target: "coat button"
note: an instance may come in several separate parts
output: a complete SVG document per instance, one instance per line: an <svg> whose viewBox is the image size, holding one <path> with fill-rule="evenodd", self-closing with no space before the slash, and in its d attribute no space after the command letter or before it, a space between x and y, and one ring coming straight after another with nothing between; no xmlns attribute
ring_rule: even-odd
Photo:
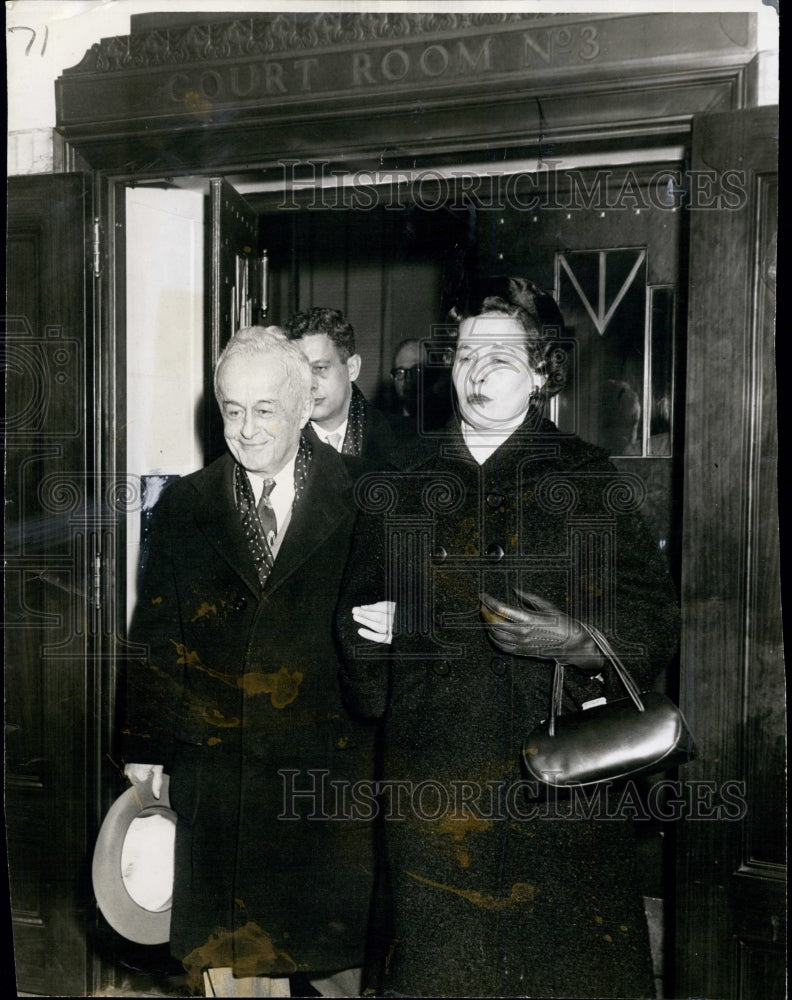
<svg viewBox="0 0 792 1000"><path fill-rule="evenodd" d="M448 676L451 671L451 665L446 659L441 661L436 661L432 662L431 667L432 671L437 675L443 677Z"/></svg>
<svg viewBox="0 0 792 1000"><path fill-rule="evenodd" d="M443 546L438 546L434 551L434 558L439 561L444 561L447 557L448 554L446 550Z"/></svg>
<svg viewBox="0 0 792 1000"><path fill-rule="evenodd" d="M507 671L507 665L505 659L499 656L493 656L490 661L489 666L492 673L497 677L504 677Z"/></svg>
<svg viewBox="0 0 792 1000"><path fill-rule="evenodd" d="M247 600L244 596L240 596L235 599L233 605L234 610L239 611L244 610L247 606Z"/></svg>
<svg viewBox="0 0 792 1000"><path fill-rule="evenodd" d="M505 554L503 549L498 543L493 543L486 549L486 555L495 561L501 560Z"/></svg>
<svg viewBox="0 0 792 1000"><path fill-rule="evenodd" d="M490 493L486 495L485 501L491 509L496 509L503 505L506 498L503 494L497 493Z"/></svg>

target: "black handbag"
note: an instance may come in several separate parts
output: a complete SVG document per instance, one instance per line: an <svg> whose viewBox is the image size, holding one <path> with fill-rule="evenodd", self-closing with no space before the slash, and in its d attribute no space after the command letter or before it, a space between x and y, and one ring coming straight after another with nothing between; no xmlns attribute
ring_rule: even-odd
<svg viewBox="0 0 792 1000"><path fill-rule="evenodd" d="M668 770L695 758L696 749L682 712L667 696L653 692L642 693L603 635L597 630L581 623L613 666L630 697L573 713L561 714L564 673L564 665L556 660L550 717L531 732L523 744L522 758L529 775L543 784L555 787L587 786Z"/></svg>

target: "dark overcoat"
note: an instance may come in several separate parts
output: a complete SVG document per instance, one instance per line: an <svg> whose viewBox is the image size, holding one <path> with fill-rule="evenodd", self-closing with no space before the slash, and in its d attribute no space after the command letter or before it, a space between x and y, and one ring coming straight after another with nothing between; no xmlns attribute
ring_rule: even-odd
<svg viewBox="0 0 792 1000"><path fill-rule="evenodd" d="M306 484L263 592L233 501L233 459L228 455L167 488L157 505L130 638L146 647L146 656L128 665L123 750L124 760L166 765L172 804L178 814L170 949L191 970L232 964L240 975L329 972L362 964L373 867L370 823L345 821L331 799L333 780L342 785L371 776L373 724L353 719L343 707L338 684L338 652L333 635L333 619L355 514L349 475L343 460L330 448L315 446Z"/></svg>
<svg viewBox="0 0 792 1000"><path fill-rule="evenodd" d="M346 652L342 678L350 706L374 716L384 715L383 812L392 927L383 947L386 995L427 996L630 997L653 995L648 935L635 867L634 828L623 816L641 810L632 793L617 789L587 820L575 800L555 801L527 782L519 755L526 735L548 714L553 661L504 655L488 640L479 615L479 593L486 590L514 604L513 586L539 594L563 610L602 629L642 687L665 665L678 637L676 601L663 558L636 512L643 492L637 477L619 475L601 450L558 432L552 423L528 421L481 466L472 460L456 425L445 440L399 475L366 477L357 484L361 515L340 605L339 626ZM398 603L392 652L358 637L349 609L387 597ZM625 696L607 667L600 679L567 666L567 709L600 696Z"/></svg>

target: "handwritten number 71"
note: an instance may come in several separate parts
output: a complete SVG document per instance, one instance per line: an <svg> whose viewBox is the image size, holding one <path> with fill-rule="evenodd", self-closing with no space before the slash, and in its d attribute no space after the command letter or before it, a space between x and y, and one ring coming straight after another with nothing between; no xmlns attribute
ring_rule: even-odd
<svg viewBox="0 0 792 1000"><path fill-rule="evenodd" d="M8 29L11 32L22 30L30 32L31 36L30 40L25 49L25 56L29 55L32 47L36 40L37 32L32 28L24 26L15 26ZM44 35L40 54L42 57L45 53L48 39L48 29L46 25L44 28Z"/></svg>

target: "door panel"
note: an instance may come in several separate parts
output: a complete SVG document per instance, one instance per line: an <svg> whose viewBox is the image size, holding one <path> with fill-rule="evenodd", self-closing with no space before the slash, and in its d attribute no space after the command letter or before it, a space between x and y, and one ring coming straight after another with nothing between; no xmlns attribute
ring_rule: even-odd
<svg viewBox="0 0 792 1000"><path fill-rule="evenodd" d="M670 161L658 164L570 171L548 167L505 184L502 209L477 212L477 270L480 275L525 275L557 295L571 349L571 378L555 401L557 426L606 448L620 469L640 477L647 489L642 510L677 581L679 573L679 525L681 518L681 416L686 400L676 368L684 363L683 330L677 319L684 302L683 254L685 239L681 188L668 189L669 178L682 178L682 163Z"/></svg>
<svg viewBox="0 0 792 1000"><path fill-rule="evenodd" d="M777 429L774 333L777 202L777 108L769 107L731 114L703 116L693 124L693 169L734 173L742 193L740 204L727 211L692 212L685 467L682 676L681 701L699 748L699 759L685 770L686 780L708 782L719 797L732 781L738 808L719 819L709 815L680 826L677 881L677 995L769 1000L785 996L785 686L782 639L777 492Z"/></svg>
<svg viewBox="0 0 792 1000"><path fill-rule="evenodd" d="M97 624L88 599L96 543L92 525L93 501L89 479L91 414L86 414L86 381L90 363L91 287L88 272L91 183L80 175L10 178L8 192L7 313L5 319L6 564L5 568L6 826L17 982L20 990L47 995L82 995L87 988L86 912L90 903L88 802L92 768L88 758L91 681L86 670L86 656Z"/></svg>
<svg viewBox="0 0 792 1000"><path fill-rule="evenodd" d="M142 515L150 503L145 481L138 477L190 474L204 465L204 425L197 417L206 385L205 350L205 191L139 186L126 188L120 201L124 214L122 231L126 250L124 267L119 278L131 291L125 302L126 342L123 346L127 364L118 377L125 383L124 408L116 422L124 431L126 475L142 504L131 504L126 519L126 600L118 618L128 621L135 605ZM207 405L215 406L210 395Z"/></svg>
<svg viewBox="0 0 792 1000"><path fill-rule="evenodd" d="M266 306L266 259L258 252L258 216L231 184L222 178L212 178L210 184L209 239L208 246L210 253L208 260L211 317L207 356L205 360L206 382L204 396L205 451L208 462L217 457L226 450L222 434L222 424L214 402L212 375L214 364L230 336L241 327L265 322Z"/></svg>

